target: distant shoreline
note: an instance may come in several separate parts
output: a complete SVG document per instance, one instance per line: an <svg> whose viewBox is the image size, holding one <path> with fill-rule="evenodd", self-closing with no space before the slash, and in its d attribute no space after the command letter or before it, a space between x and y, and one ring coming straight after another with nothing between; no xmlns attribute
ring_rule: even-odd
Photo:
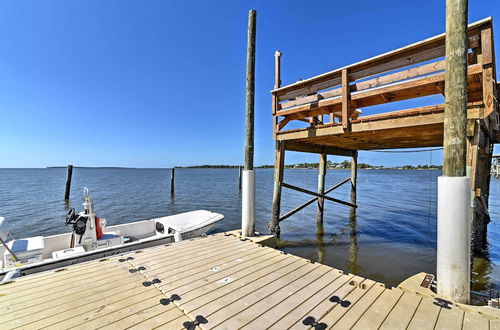
<svg viewBox="0 0 500 330"><path fill-rule="evenodd" d="M406 166L393 167L373 166L366 167L362 166L358 166L358 170L440 170L443 168L440 166L436 166L434 165L430 167L427 165L410 166L406 165ZM229 165L203 165L199 166L177 166L173 168L180 169L234 169L243 168L243 166ZM170 168L148 168L126 167L98 167L78 166L74 166L75 169L172 169ZM289 170L318 169L317 165L315 166L285 165L285 169ZM327 167L328 170L346 170L350 169L350 165L349 167ZM260 166L255 166L254 169L273 169L275 166L265 165ZM68 166L49 166L45 169L66 169Z"/></svg>
<svg viewBox="0 0 500 330"><path fill-rule="evenodd" d="M72 168L89 169L138 169L134 167L93 167L79 166L75 166ZM67 168L67 166L48 166L47 169L58 169Z"/></svg>

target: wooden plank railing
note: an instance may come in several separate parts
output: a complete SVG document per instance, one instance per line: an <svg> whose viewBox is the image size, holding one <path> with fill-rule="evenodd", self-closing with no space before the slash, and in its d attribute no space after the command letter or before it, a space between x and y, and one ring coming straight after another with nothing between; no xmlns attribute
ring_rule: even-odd
<svg viewBox="0 0 500 330"><path fill-rule="evenodd" d="M272 91L275 134L280 133L292 121L307 122L311 127L326 124L327 120L321 120L319 116L330 115L329 123L342 125L344 132L350 132L351 120L360 114L356 109L385 103L444 93L444 78L445 62L443 58L445 54L444 43L446 37L442 34L361 62L286 86L276 88L281 85L275 82L275 89ZM491 17L469 25L469 63L468 74L469 102L477 102L483 100L485 91L491 95L491 104L485 111L486 116L496 108L496 97L494 61L493 57L492 22ZM281 67L276 72L276 82L281 82ZM275 65L279 66L279 57Z"/></svg>

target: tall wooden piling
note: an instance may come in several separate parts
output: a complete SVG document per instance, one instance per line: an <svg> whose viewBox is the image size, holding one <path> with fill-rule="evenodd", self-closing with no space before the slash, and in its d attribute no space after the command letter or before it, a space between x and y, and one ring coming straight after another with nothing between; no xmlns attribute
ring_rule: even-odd
<svg viewBox="0 0 500 330"><path fill-rule="evenodd" d="M325 194L325 180L327 160L327 154L323 153L319 155L318 174L318 193L322 196ZM322 223L324 215L324 198L322 197L318 197L317 202L317 222Z"/></svg>
<svg viewBox="0 0 500 330"><path fill-rule="evenodd" d="M70 198L71 184L72 179L73 165L68 165L67 168L67 174L66 179L65 190L64 199L67 200Z"/></svg>
<svg viewBox="0 0 500 330"><path fill-rule="evenodd" d="M175 193L175 168L173 168L171 169L170 184L170 191L171 197L173 197Z"/></svg>
<svg viewBox="0 0 500 330"><path fill-rule="evenodd" d="M468 0L446 0L446 34L445 45L446 51L444 133L443 145L444 151L443 176L438 178L438 210L437 233L437 293L447 299L461 303L468 303L470 294L470 178L466 177L466 158L467 90L467 53L468 49L467 32Z"/></svg>
<svg viewBox="0 0 500 330"><path fill-rule="evenodd" d="M444 143L443 141L444 152L443 175L448 176L466 176L466 135L467 113L467 6L467 0L447 0L446 5L446 62L445 81L446 85L445 94L446 99L444 115Z"/></svg>
<svg viewBox="0 0 500 330"><path fill-rule="evenodd" d="M245 111L246 115L245 130L245 160L244 169L242 177L242 236L255 236L255 174L253 166L254 156L254 105L255 83L255 60L256 38L256 16L257 14L255 10L250 10L248 20L248 32L246 78L246 106Z"/></svg>
<svg viewBox="0 0 500 330"><path fill-rule="evenodd" d="M353 150L353 154L351 158L351 184L350 197L350 201L353 205L357 203L357 194L356 190L357 186L357 178L358 156L358 152ZM356 213L356 208L351 206L350 211L351 216Z"/></svg>
<svg viewBox="0 0 500 330"><path fill-rule="evenodd" d="M274 184L272 206L272 218L269 224L269 231L279 237L280 231L279 222L281 206L280 204L281 200L281 196L283 177L285 154L284 142L280 141L276 141L275 159L274 174Z"/></svg>
<svg viewBox="0 0 500 330"><path fill-rule="evenodd" d="M245 127L245 159L244 170L253 170L254 144L254 104L255 82L255 66L256 18L256 10L249 10L248 27L247 61L246 65L247 69L246 74L246 108L245 112L246 116Z"/></svg>

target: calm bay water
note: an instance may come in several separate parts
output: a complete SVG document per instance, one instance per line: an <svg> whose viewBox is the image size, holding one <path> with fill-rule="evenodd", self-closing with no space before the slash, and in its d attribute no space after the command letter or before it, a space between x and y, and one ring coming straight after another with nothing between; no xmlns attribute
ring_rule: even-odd
<svg viewBox="0 0 500 330"><path fill-rule="evenodd" d="M279 246L285 251L384 282L389 285L396 285L408 277L419 272L435 273L436 225L436 182L440 171L360 170L358 177L358 207L356 219L349 219L349 207L325 201L325 216L323 228L317 228L315 203L281 223L282 240ZM63 224L69 206L81 211L82 191L83 186L90 188L98 215L108 219L109 225L131 222L199 209L206 209L224 214L226 219L213 228L212 233L240 228L241 205L237 169L176 169L176 193L172 200L169 194L170 169L85 169L75 168L73 174L71 201L63 201L66 169L0 169L0 215L7 218L16 237L54 234L69 231ZM491 222L488 228L489 249L487 257L475 259L474 290L500 289L500 243L496 242L500 229L500 180L491 179L490 208ZM273 169L257 170L257 230L266 234L271 212ZM316 191L317 170L297 170L285 171L285 182ZM310 196L283 188L282 203L282 214L308 200ZM326 186L330 187L350 175L348 170L327 171ZM350 185L346 184L329 195L333 197L348 200Z"/></svg>

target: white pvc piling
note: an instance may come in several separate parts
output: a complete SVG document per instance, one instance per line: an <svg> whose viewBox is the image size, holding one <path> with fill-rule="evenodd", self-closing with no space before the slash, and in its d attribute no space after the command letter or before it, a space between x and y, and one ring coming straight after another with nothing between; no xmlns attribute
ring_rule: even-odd
<svg viewBox="0 0 500 330"><path fill-rule="evenodd" d="M254 236L255 230L255 170L243 170L242 173L242 236L246 237L250 236Z"/></svg>
<svg viewBox="0 0 500 330"><path fill-rule="evenodd" d="M455 302L464 303L469 303L470 289L470 232L471 228L470 219L470 178L466 177L460 177L440 176L438 179L438 199L437 224L437 293Z"/></svg>

